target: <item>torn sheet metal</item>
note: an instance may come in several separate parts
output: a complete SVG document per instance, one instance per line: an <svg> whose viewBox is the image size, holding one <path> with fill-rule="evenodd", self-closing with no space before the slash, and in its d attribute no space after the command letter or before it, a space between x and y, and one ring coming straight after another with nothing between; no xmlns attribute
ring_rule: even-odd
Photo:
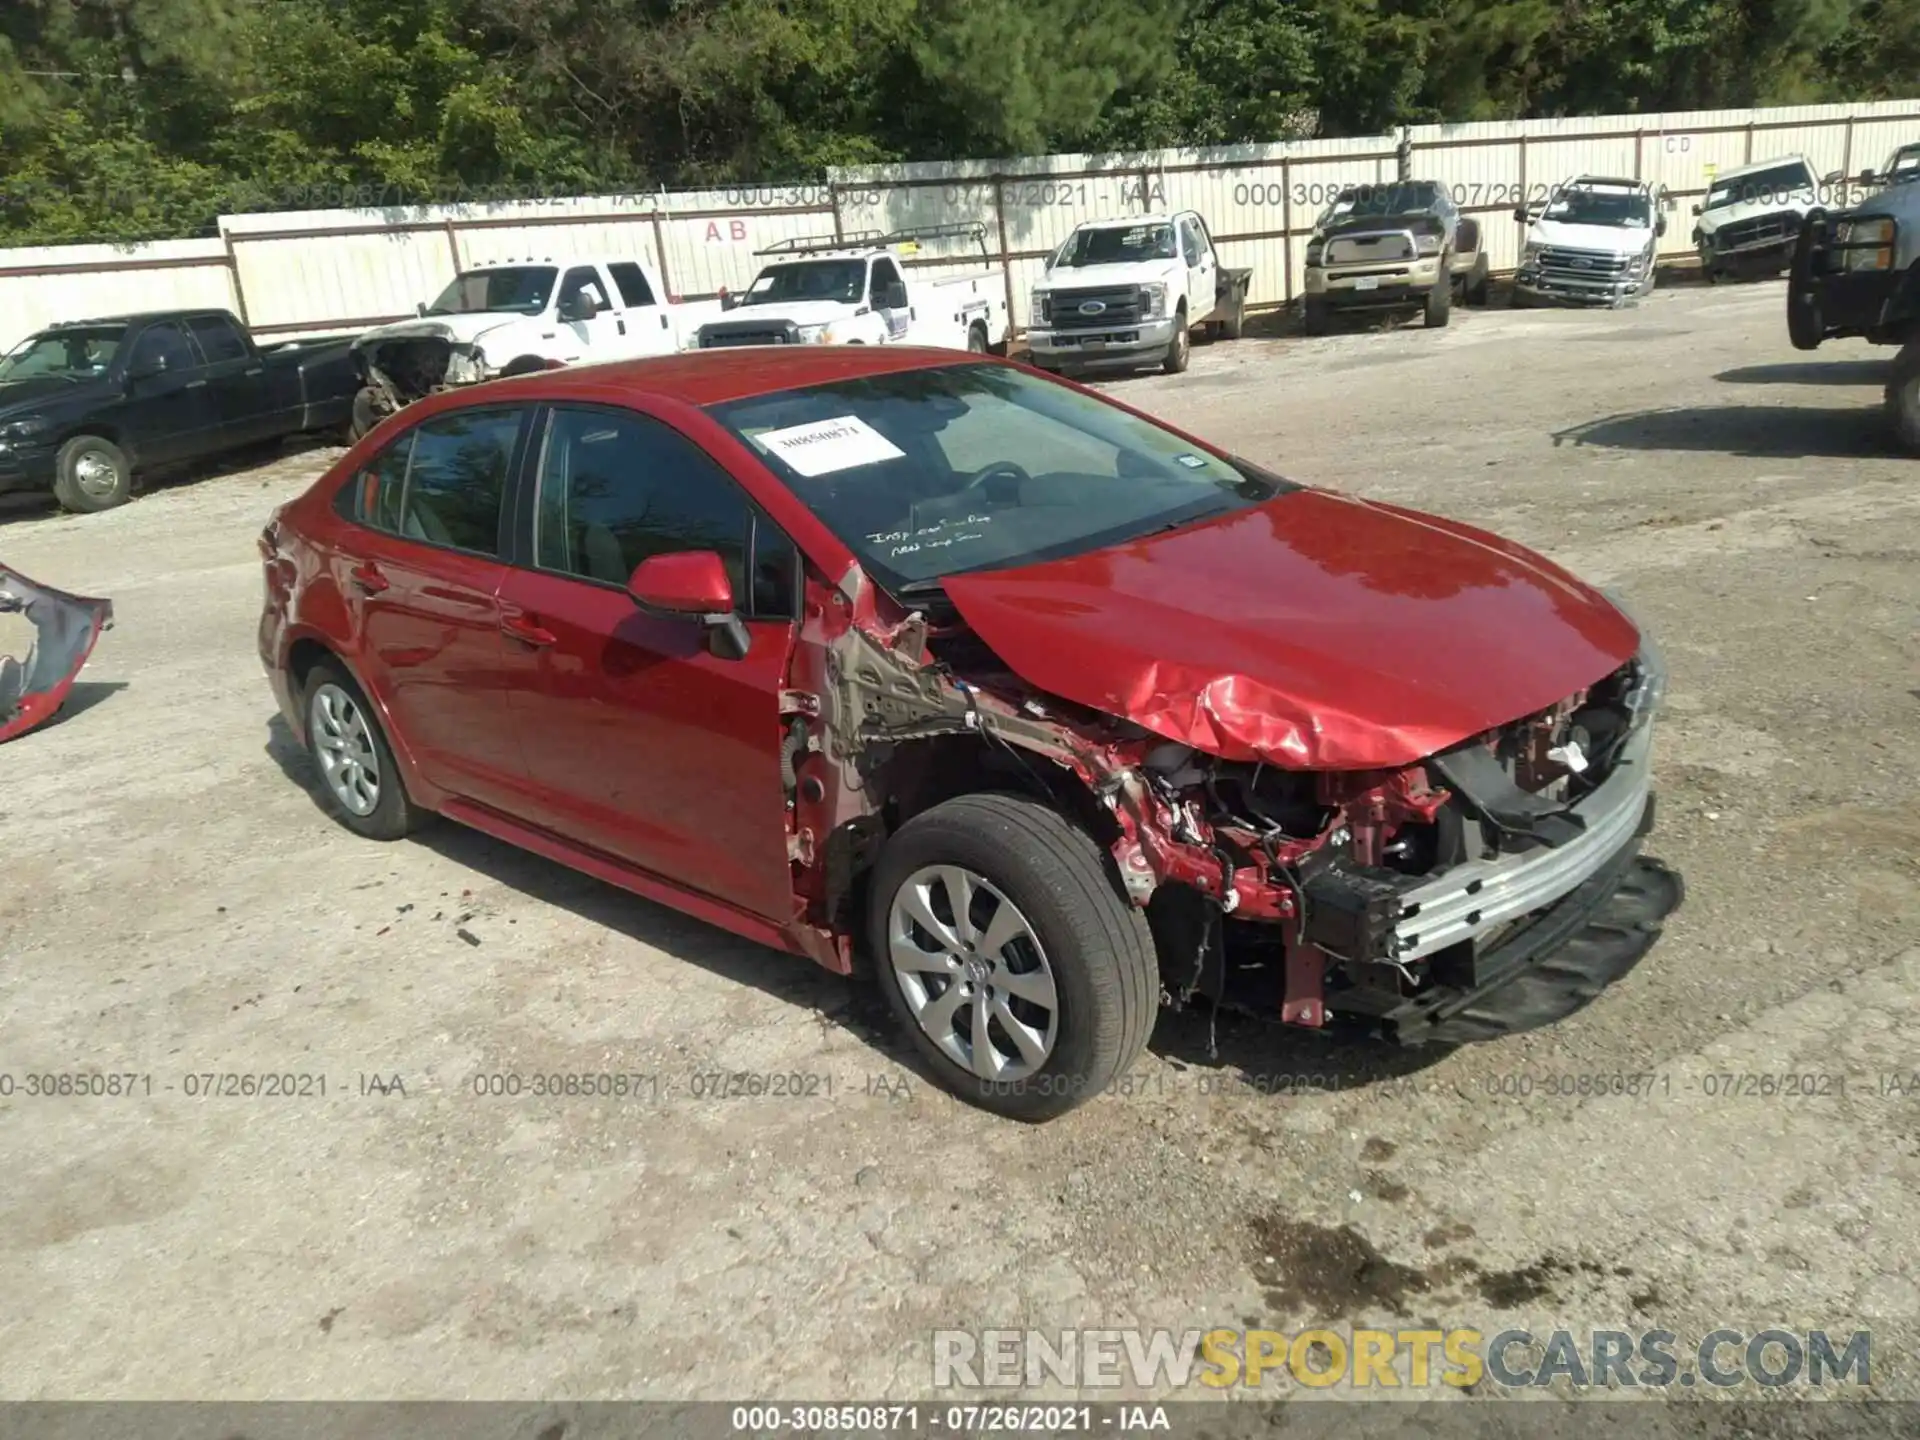
<svg viewBox="0 0 1920 1440"><path fill-rule="evenodd" d="M105 599L74 595L34 581L16 571L0 565L0 613L21 613L34 628L33 638L25 658L0 654L0 743L14 738L50 720L59 710L92 651L100 633L112 624L112 603Z"/></svg>

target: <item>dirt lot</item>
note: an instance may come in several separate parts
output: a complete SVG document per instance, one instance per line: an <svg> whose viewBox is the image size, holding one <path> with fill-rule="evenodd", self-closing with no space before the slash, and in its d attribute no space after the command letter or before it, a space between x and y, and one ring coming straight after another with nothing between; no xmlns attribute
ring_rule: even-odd
<svg viewBox="0 0 1920 1440"><path fill-rule="evenodd" d="M0 555L38 580L114 599L118 614L62 721L0 750L0 805L10 836L0 907L0 1075L96 1070L151 1076L150 1096L0 1100L0 1394L8 1398L926 1397L934 1329L1353 1325L1671 1329L1688 1345L1715 1328L1872 1329L1876 1390L1920 1398L1920 1079L1920 968L1920 639L1920 469L1885 448L1877 408L1886 353L1848 343L1802 357L1786 344L1779 285L1664 292L1626 313L1457 312L1452 328L1197 346L1189 374L1118 381L1114 391L1299 479L1431 509L1504 532L1625 593L1664 643L1673 674L1654 851L1684 872L1690 898L1646 963L1593 1007L1549 1032L1442 1055L1345 1048L1238 1022L1165 1016L1128 1094L1107 1097L1046 1128L1020 1128L953 1103L915 1073L873 1002L841 981L450 825L394 847L359 842L317 810L254 656L260 522L338 452L316 450L177 486L96 518L16 504L0 519ZM478 1097L476 1076L622 1071L679 1087L631 1101ZM694 1098L689 1078L717 1070L817 1076L811 1098ZM190 1076L238 1072L324 1076L325 1096L204 1098ZM1580 1096L1581 1078L1637 1076L1640 1095Z"/></svg>

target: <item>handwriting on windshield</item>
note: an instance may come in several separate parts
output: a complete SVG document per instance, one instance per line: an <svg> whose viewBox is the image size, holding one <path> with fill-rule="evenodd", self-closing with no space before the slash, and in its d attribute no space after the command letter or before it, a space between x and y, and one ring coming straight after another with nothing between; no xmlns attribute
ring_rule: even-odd
<svg viewBox="0 0 1920 1440"><path fill-rule="evenodd" d="M946 547L983 538L977 527L991 523L992 516L976 514L944 520L926 527L870 533L866 538L870 544L882 550L888 559Z"/></svg>

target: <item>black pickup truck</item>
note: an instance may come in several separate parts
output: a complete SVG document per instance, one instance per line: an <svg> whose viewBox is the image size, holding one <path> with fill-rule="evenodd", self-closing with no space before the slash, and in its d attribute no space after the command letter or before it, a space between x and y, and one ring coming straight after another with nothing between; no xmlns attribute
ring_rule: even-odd
<svg viewBox="0 0 1920 1440"><path fill-rule="evenodd" d="M102 511L130 500L137 477L307 432L338 432L344 439L359 382L346 338L261 347L231 313L221 310L175 310L64 323L32 335L0 358L0 491L50 488L64 509L80 512Z"/></svg>

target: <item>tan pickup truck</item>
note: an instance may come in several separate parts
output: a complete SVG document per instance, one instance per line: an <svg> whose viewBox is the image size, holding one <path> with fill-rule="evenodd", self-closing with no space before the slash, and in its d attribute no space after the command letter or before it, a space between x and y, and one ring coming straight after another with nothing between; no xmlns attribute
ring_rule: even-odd
<svg viewBox="0 0 1920 1440"><path fill-rule="evenodd" d="M1421 310L1427 327L1446 326L1456 290L1465 304L1484 304L1487 297L1489 266L1478 221L1461 215L1445 187L1436 181L1406 180L1353 187L1341 192L1316 223L1305 253L1304 321L1307 334L1325 334L1335 312L1351 310Z"/></svg>

